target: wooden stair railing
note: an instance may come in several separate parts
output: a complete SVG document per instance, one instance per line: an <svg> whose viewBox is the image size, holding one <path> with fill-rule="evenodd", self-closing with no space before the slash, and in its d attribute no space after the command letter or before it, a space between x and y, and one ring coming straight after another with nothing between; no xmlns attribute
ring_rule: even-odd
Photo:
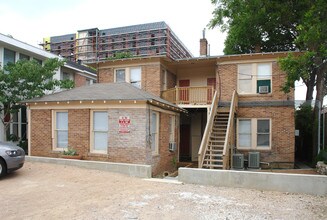
<svg viewBox="0 0 327 220"><path fill-rule="evenodd" d="M205 129L201 143L198 153L198 167L201 168L203 167L204 158L208 147L209 141L209 139L211 135L214 122L214 119L217 113L218 103L219 100L217 91L215 91L212 102L209 115Z"/></svg>
<svg viewBox="0 0 327 220"><path fill-rule="evenodd" d="M226 133L223 151L222 157L223 161L223 169L230 169L232 161L232 155L233 151L231 148L233 140L232 138L235 125L234 120L234 116L237 110L238 104L238 95L236 91L234 90L232 97L229 114L229 116Z"/></svg>

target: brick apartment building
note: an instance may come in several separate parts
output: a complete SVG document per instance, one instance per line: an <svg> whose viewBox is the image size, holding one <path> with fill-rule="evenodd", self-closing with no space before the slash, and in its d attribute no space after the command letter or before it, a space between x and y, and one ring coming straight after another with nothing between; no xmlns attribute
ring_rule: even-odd
<svg viewBox="0 0 327 220"><path fill-rule="evenodd" d="M189 58L193 56L165 22L157 22L153 23L143 24L99 30L98 28L80 30L76 33L49 37L44 38L42 45L45 50L63 57L69 60L74 61L80 60L85 63L91 63L100 60L105 60L111 57L115 57L119 53L127 52L134 57L152 56L159 55L164 55L172 59Z"/></svg>
<svg viewBox="0 0 327 220"><path fill-rule="evenodd" d="M242 167L245 159L249 157L248 166L254 168L265 165L272 167L294 167L294 92L285 95L280 88L285 81L286 74L279 69L276 59L287 55L287 53L262 53L256 54L178 59L174 60L166 56L161 56L100 61L94 64L98 70L99 87L93 87L92 91L99 91L85 96L75 97L70 95L72 91L63 92L58 97L54 95L28 101L31 117L30 154L36 156L57 157L60 151L69 146L76 147L85 159L146 164L153 165L153 175L172 169L173 161L198 162L198 167L214 169L218 168ZM54 141L60 129L56 127L55 116L62 117L66 137L61 145ZM121 131L121 122L125 118L131 126L126 134ZM100 138L97 146L95 142L95 134ZM101 88L106 91L107 95L101 93ZM100 122L94 122L97 116Z"/></svg>

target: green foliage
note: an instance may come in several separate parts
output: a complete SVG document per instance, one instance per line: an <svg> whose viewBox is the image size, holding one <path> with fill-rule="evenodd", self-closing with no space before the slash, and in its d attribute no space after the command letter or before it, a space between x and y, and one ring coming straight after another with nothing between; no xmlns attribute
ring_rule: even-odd
<svg viewBox="0 0 327 220"><path fill-rule="evenodd" d="M250 0L246 1L242 0L213 0L211 1L216 7L213 13L213 18L210 22L209 26L213 28L217 26L221 28L222 31L228 31L227 37L225 43L224 54L237 54L259 52L263 52L286 51L295 50L296 48L293 42L295 39L297 34L296 25L301 19L308 4L308 0L299 1L285 0L286 1L272 0L268 1L264 0Z"/></svg>
<svg viewBox="0 0 327 220"><path fill-rule="evenodd" d="M131 58L134 56L129 52L118 52L120 53L116 53L112 56L107 58L109 60L123 59L126 58Z"/></svg>
<svg viewBox="0 0 327 220"><path fill-rule="evenodd" d="M326 165L327 163L327 150L320 150L320 151L315 160L315 164L319 161L323 161Z"/></svg>
<svg viewBox="0 0 327 220"><path fill-rule="evenodd" d="M63 155L67 155L72 156L78 155L76 149L72 148L73 147L68 147L68 150L67 151L63 151Z"/></svg>
<svg viewBox="0 0 327 220"><path fill-rule="evenodd" d="M28 154L28 140L27 139L25 140L20 140L18 144L16 145L22 148L25 152L25 154Z"/></svg>
<svg viewBox="0 0 327 220"><path fill-rule="evenodd" d="M313 129L314 123L312 123L312 119L313 109L311 105L311 103L304 103L296 110L295 115L295 128L299 130L300 134L298 138L299 143L297 145L297 153L299 158L300 156L302 160L311 161L311 157L312 151L311 152L313 141L312 143L313 133Z"/></svg>
<svg viewBox="0 0 327 220"><path fill-rule="evenodd" d="M4 117L16 112L22 107L21 101L43 96L46 92L53 91L60 88L64 88L68 89L73 87L73 81L62 81L53 79L57 69L65 63L57 59L47 59L43 66L33 59L29 61L24 59L16 62L7 64L4 68L4 70L0 70L0 113L2 112L4 116L1 120L5 127L9 125L11 119L5 121Z"/></svg>
<svg viewBox="0 0 327 220"><path fill-rule="evenodd" d="M313 60L316 54L315 52L308 51L306 52L305 52L301 55L295 55L291 53L286 57L278 60L279 64L280 64L280 68L288 73L287 76L286 81L283 86L282 89L285 93L289 93L291 88L294 88L295 81L302 79L304 83L308 86L310 86L310 82L312 70L314 68L314 64Z"/></svg>

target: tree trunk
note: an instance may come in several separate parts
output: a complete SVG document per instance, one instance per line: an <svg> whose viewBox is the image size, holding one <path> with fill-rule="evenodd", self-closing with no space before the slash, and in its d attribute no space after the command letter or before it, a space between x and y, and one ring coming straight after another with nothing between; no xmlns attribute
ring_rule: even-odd
<svg viewBox="0 0 327 220"><path fill-rule="evenodd" d="M320 121L318 121L319 117L320 110L322 106L323 102L325 87L324 88L325 83L325 79L324 77L327 67L326 62L324 65L321 59L319 59L317 71L316 88L317 92L316 99L317 102L315 104L313 114L313 122L312 120L313 126L313 136L312 157L311 157L314 162L318 152L318 148L320 148L320 146L318 146L318 132L320 132L320 130L318 130L318 123L320 123Z"/></svg>
<svg viewBox="0 0 327 220"><path fill-rule="evenodd" d="M313 93L315 85L316 71L312 71L312 73L311 73L309 81L306 84L307 88L306 97L306 101L310 101L313 100Z"/></svg>

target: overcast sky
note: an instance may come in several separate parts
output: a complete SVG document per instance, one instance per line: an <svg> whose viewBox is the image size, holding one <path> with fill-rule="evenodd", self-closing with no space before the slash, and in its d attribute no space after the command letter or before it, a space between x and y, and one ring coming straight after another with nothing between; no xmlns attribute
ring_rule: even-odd
<svg viewBox="0 0 327 220"><path fill-rule="evenodd" d="M214 8L210 0L0 0L0 33L7 35L9 34L17 39L35 46L42 42L43 37L55 36L60 35L75 33L79 30L94 28L104 29L152 22L165 21L195 57L199 56L199 41L202 36L202 30L207 27L209 22L212 17L212 12ZM219 28L211 29L206 28L206 32L206 37L210 45L210 55L223 55L224 42L226 34L220 32ZM305 87L298 86L295 99L305 99Z"/></svg>
<svg viewBox="0 0 327 220"><path fill-rule="evenodd" d="M165 21L190 51L195 56L199 56L199 41L202 36L202 31L207 25L212 17L212 12L214 8L210 0L114 0L27 0L0 0L0 18L1 24L0 33L9 34L17 39L33 45L37 45L42 42L43 37L61 35L75 33L79 30L93 28L105 29L138 24ZM210 55L222 55L223 53L225 35L220 32L218 28L211 30L207 28L206 35L210 45Z"/></svg>

